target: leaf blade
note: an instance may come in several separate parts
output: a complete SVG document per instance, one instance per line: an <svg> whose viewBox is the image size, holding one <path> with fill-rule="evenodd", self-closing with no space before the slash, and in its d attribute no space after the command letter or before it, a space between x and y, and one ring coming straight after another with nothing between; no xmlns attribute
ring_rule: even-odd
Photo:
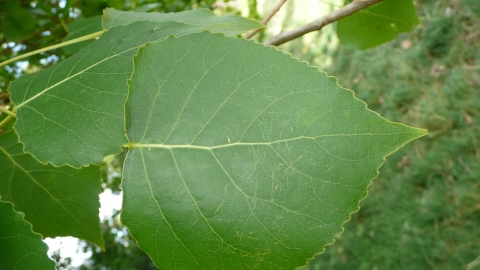
<svg viewBox="0 0 480 270"><path fill-rule="evenodd" d="M220 25L212 30L212 32L223 33L228 36L234 36L258 28L262 28L265 26L256 21L240 16L233 15L217 16L212 12L210 10L201 8L199 9L189 10L176 13L162 13L154 12L150 13L140 12L131 12L119 11L112 8L108 8L104 10L103 23L103 28L107 30L120 25L129 24L136 21L143 21L162 22L171 21L185 23L191 25L201 26L214 25Z"/></svg>
<svg viewBox="0 0 480 270"><path fill-rule="evenodd" d="M356 49L367 49L392 40L401 32L413 31L413 26L419 23L415 8L411 0L393 0L382 2L353 14L338 21L337 30L337 34L342 44L349 48Z"/></svg>
<svg viewBox="0 0 480 270"><path fill-rule="evenodd" d="M0 135L0 162L4 165L0 169L0 195L2 199L13 203L17 209L25 214L25 220L31 223L35 231L46 237L71 236L81 238L96 244L103 249L104 245L103 238L101 233L99 215L100 171L98 166L91 166L87 168L75 169L68 167L55 167L39 163L31 155L24 153L16 135L11 126L9 130Z"/></svg>
<svg viewBox="0 0 480 270"><path fill-rule="evenodd" d="M0 267L3 269L26 269L55 269L55 263L47 257L48 246L42 241L41 235L33 232L30 224L25 221L22 214L14 211L12 203L0 201L0 226L3 230L0 230Z"/></svg>
<svg viewBox="0 0 480 270"><path fill-rule="evenodd" d="M130 150L125 162L123 183L124 191L123 222L157 266L163 269L175 268L274 269L290 269L301 266L342 231L342 225L358 207L359 201L366 196L366 189L376 175L386 156L409 141L424 135L425 131L390 122L371 111L349 91L337 86L336 80L270 47L208 33L200 33L167 40L142 47L135 58L135 71L129 83L130 93L126 105L126 125Z"/></svg>

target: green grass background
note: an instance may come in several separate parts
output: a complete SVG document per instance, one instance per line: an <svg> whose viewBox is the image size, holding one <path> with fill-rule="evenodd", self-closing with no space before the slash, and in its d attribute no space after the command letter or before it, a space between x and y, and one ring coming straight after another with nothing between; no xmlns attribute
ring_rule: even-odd
<svg viewBox="0 0 480 270"><path fill-rule="evenodd" d="M480 252L480 0L424 0L415 2L421 23L413 32L400 35L395 41L366 51L353 51L341 47L335 52L333 64L325 71L339 78L340 85L354 90L358 97L368 103L370 108L390 120L428 129L430 134L409 144L388 158L370 187L368 197L360 203L361 208L345 226L345 230L325 252L310 261L307 269L480 269L480 258L475 262Z"/></svg>

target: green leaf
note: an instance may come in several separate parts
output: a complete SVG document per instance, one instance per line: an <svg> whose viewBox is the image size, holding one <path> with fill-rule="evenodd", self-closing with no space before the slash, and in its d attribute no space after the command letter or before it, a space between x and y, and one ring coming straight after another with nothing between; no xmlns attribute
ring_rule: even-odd
<svg viewBox="0 0 480 270"><path fill-rule="evenodd" d="M138 47L149 41L161 40L172 34L179 36L217 27L219 25L206 25L198 26L172 22L137 22L128 25L116 27L103 34L98 40L83 50L50 68L34 74L23 76L13 82L10 87L11 99L17 109L17 121L15 128L27 151L43 162L49 162L55 165L87 166L89 164L99 164L105 156L121 152L121 144L127 143L124 133L124 105L127 95L127 81L133 70L132 56L137 52Z"/></svg>
<svg viewBox="0 0 480 270"><path fill-rule="evenodd" d="M357 49L365 49L373 47L392 40L401 32L413 31L413 26L418 24L419 22L412 0L388 0L359 11L338 21L337 28L337 34L342 44L348 48Z"/></svg>
<svg viewBox="0 0 480 270"><path fill-rule="evenodd" d="M48 246L42 241L41 235L34 233L31 228L30 224L23 220L23 214L15 212L12 203L0 201L0 269L6 269L27 270L36 269L40 270L47 269L55 270L55 263L47 257Z"/></svg>
<svg viewBox="0 0 480 270"><path fill-rule="evenodd" d="M426 131L391 122L366 108L366 104L354 97L353 92L339 87L336 80L276 49L245 40L225 37L220 34L200 33L146 45L134 59L135 70L129 83L130 93L126 105L126 126L130 149L125 162L123 179L124 197L122 220L142 248L160 269L293 269L303 265L342 232L342 226L359 207L359 201L367 195L366 190L386 157L407 142L424 135Z"/></svg>
<svg viewBox="0 0 480 270"><path fill-rule="evenodd" d="M3 34L8 41L20 41L26 38L36 31L37 21L26 9L21 6L17 0L7 0L5 3L5 18L2 25Z"/></svg>
<svg viewBox="0 0 480 270"><path fill-rule="evenodd" d="M63 38L62 41L63 42L84 36L90 34L97 32L102 30L102 16L94 16L96 17L84 18L80 18L75 20L67 26L69 31L66 37ZM66 54L73 54L77 52L81 49L89 45L93 41L85 41L77 43L63 47L62 48Z"/></svg>
<svg viewBox="0 0 480 270"><path fill-rule="evenodd" d="M110 29L116 26L129 24L136 21L150 21L161 22L172 21L185 23L190 25L201 26L217 25L220 26L210 30L213 32L218 33L223 33L228 36L233 36L258 28L262 28L265 26L256 21L239 16L234 15L216 16L214 13L207 9L198 9L174 13L160 13L154 12L150 13L138 12L131 12L119 11L108 7L104 12L103 21L103 28L106 30Z"/></svg>
<svg viewBox="0 0 480 270"><path fill-rule="evenodd" d="M99 216L100 173L99 166L91 166L87 168L77 169L69 167L57 167L41 164L30 155L24 152L13 129L7 127L6 132L0 135L0 181L0 195L2 199L14 203L16 209L25 213L25 219L33 225L34 230L46 237L67 236L72 236L91 241L104 249L103 239L101 233Z"/></svg>

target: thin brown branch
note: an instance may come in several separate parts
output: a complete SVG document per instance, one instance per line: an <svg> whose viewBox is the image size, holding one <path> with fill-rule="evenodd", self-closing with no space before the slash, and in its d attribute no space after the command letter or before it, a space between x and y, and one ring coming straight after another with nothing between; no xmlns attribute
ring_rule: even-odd
<svg viewBox="0 0 480 270"><path fill-rule="evenodd" d="M275 6L269 14L262 20L262 24L265 25L269 22L272 17L279 11L282 6L287 0L280 0ZM246 39L250 39L252 37L261 30L261 28L257 28L247 33L245 36Z"/></svg>
<svg viewBox="0 0 480 270"><path fill-rule="evenodd" d="M310 32L317 31L321 29L325 26L329 24L339 20L356 12L377 3L384 1L385 0L354 0L353 2L327 15L309 23L289 31L282 32L269 40L265 41L265 45L272 45L276 46L280 45L304 35Z"/></svg>

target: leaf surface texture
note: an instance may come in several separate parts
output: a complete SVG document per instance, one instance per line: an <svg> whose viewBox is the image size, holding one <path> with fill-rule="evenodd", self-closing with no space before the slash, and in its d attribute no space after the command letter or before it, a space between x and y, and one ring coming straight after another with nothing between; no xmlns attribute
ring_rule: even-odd
<svg viewBox="0 0 480 270"><path fill-rule="evenodd" d="M55 269L55 263L47 257L48 246L42 241L41 235L33 232L30 224L23 219L23 214L14 211L12 203L0 201L0 227L2 228L0 231L0 269L32 270L33 269L44 270L48 269L51 270Z"/></svg>
<svg viewBox="0 0 480 270"><path fill-rule="evenodd" d="M120 11L110 8L109 8L104 11L103 22L103 28L107 30L116 26L129 24L138 21L166 22L169 21L179 22L194 26L202 26L208 28L212 25L219 25L211 30L212 32L223 33L228 36L233 36L258 28L265 27L260 23L244 17L235 15L217 16L211 11L207 9L199 9L191 10L175 13L162 13L154 12L150 13L138 12L130 12Z"/></svg>
<svg viewBox="0 0 480 270"><path fill-rule="evenodd" d="M376 176L385 157L406 143L425 134L425 131L390 122L366 108L366 104L354 97L353 92L339 87L335 79L275 49L249 41L204 32L142 46L134 60L134 74L129 82L130 91L126 106L126 126L130 149L124 165L124 201L122 219L140 246L161 269L292 269L306 264L306 260L318 253L342 231L342 225L358 207L359 201L365 197L367 187Z"/></svg>
<svg viewBox="0 0 480 270"><path fill-rule="evenodd" d="M377 4L359 11L338 21L337 30L337 34L342 44L347 47L354 49L365 49L373 47L392 40L401 32L413 31L413 26L419 23L416 11L414 6L412 0L390 0L381 2Z"/></svg>
<svg viewBox="0 0 480 270"><path fill-rule="evenodd" d="M16 209L25 213L25 219L33 225L33 229L45 237L72 236L90 241L103 248L104 244L99 223L99 216L100 171L98 165L80 169L75 169L67 166L57 167L40 163L27 153L23 152L22 147L13 129L9 129L4 133L0 135L0 165L0 195L3 200L14 203Z"/></svg>

